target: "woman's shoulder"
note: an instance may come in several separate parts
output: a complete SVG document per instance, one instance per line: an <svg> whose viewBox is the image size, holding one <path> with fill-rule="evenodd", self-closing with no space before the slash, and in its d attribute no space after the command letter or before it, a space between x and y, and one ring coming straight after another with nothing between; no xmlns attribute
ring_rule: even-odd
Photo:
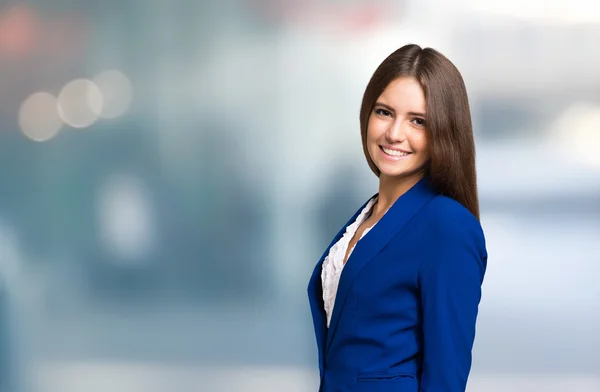
<svg viewBox="0 0 600 392"><path fill-rule="evenodd" d="M424 242L433 254L443 254L445 258L449 254L462 255L478 255L479 267L485 268L487 257L487 248L484 232L479 220L465 207L457 201L449 197L438 195L427 205L422 220L424 230L419 230ZM452 264L453 268L462 265L466 268L471 268L472 264L466 261L470 258L466 257L464 259ZM439 263L425 263L434 267ZM437 257L432 257L431 261L436 261Z"/></svg>
<svg viewBox="0 0 600 392"><path fill-rule="evenodd" d="M483 229L478 218L471 213L467 208L453 198L442 195L436 195L428 205L424 212L430 228L434 229L437 233L453 237L466 235L478 237L484 241Z"/></svg>
<svg viewBox="0 0 600 392"><path fill-rule="evenodd" d="M429 205L431 212L434 212L441 217L446 218L460 219L467 220L473 220L478 221L478 219L464 206L459 202L452 198L444 195L438 194L431 201Z"/></svg>

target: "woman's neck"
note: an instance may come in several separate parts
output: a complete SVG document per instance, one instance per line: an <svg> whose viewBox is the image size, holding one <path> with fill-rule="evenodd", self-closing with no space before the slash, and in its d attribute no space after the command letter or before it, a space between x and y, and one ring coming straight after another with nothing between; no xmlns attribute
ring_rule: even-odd
<svg viewBox="0 0 600 392"><path fill-rule="evenodd" d="M373 210L373 215L380 216L384 214L396 201L400 197L410 189L423 178L424 174L420 173L406 178L399 178L383 176L380 176L379 191L377 202Z"/></svg>

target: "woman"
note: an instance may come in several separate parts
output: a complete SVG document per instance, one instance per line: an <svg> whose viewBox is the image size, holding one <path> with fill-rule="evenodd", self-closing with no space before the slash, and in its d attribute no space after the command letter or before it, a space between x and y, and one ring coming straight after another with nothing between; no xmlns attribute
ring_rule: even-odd
<svg viewBox="0 0 600 392"><path fill-rule="evenodd" d="M320 392L393 392L457 392L465 390L470 367L476 320L487 259L484 235L479 220L473 133L466 90L460 73L448 59L434 49L408 45L394 51L377 69L365 89L360 112L361 135L364 153L371 169L379 179L379 191L360 208L335 237L317 264L309 283L308 291L319 353Z"/></svg>

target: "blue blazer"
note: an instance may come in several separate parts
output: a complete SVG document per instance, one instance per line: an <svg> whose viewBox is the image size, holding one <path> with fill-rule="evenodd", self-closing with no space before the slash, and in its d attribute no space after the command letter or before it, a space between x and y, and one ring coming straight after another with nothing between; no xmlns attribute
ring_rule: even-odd
<svg viewBox="0 0 600 392"><path fill-rule="evenodd" d="M316 265L308 286L308 294L317 342L320 374L320 392L464 392L469 375L476 320L487 259L484 235L478 219L457 201L436 193L425 177L399 198L373 228L357 244L342 271L330 324L327 329L322 296L321 265L331 246L337 242L367 203L363 205L336 235Z"/></svg>

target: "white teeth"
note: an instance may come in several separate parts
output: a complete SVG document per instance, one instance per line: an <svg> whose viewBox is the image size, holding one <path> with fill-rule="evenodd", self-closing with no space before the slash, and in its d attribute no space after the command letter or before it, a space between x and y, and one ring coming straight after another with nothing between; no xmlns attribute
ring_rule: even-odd
<svg viewBox="0 0 600 392"><path fill-rule="evenodd" d="M411 153L408 153L400 151L388 149L384 147L382 147L383 151L387 154L393 156L405 156L409 154Z"/></svg>

